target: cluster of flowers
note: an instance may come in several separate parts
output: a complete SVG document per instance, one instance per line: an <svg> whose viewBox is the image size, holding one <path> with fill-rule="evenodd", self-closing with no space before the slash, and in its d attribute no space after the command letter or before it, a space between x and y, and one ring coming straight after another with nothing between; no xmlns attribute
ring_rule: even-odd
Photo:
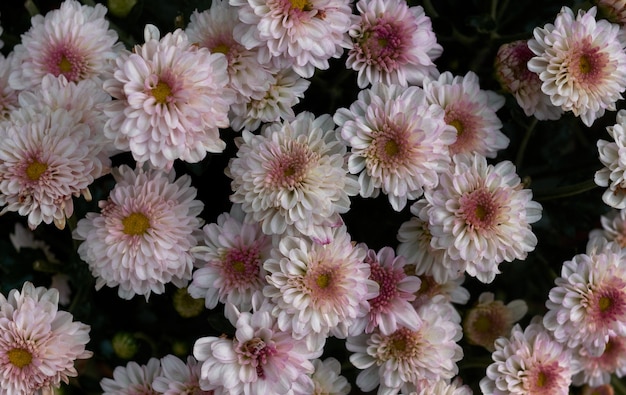
<svg viewBox="0 0 626 395"><path fill-rule="evenodd" d="M504 104L504 97L481 88L474 72L457 77L433 64L442 51L423 9L400 0L358 0L354 15L350 0L215 0L207 11L193 13L187 28L162 35L155 26L145 26L145 43L127 51L105 19L106 8L66 0L59 9L32 19L32 26L9 56L0 60L0 207L26 217L31 230L43 223L62 228L74 213L73 198L92 199L88 188L96 179L111 173L115 183L99 210L79 219L72 235L81 242L78 251L96 280L96 288L117 287L121 299L162 293L169 282L204 301L208 310L224 303L226 316L236 330L234 339L210 336L197 339L187 362L170 355L141 365L131 362L100 382L106 395L129 390L170 394L193 391L215 394L348 394L350 387L335 359L320 360L328 336L344 339L353 365L362 370L355 383L361 390L389 394L470 394L470 389L455 378L461 358L462 319L452 303L465 304L470 294L462 286L466 273L484 283L493 282L501 263L525 259L538 243L530 225L540 219L542 209L517 175L512 162L487 163L509 144L496 113ZM527 312L522 300L505 305L486 292L464 322L469 341L495 351L481 388L485 394L566 394L570 384L606 385L610 373L626 374L626 267L618 244L594 238L587 252L566 263L547 304L549 312L523 330L513 324ZM515 95L523 110L539 119L554 119L569 110L588 125L616 104L626 86L626 55L619 25L595 18L595 8L577 15L563 7L554 24L535 29L534 39L503 47L496 66L503 85ZM0 300L0 393L29 393L57 386L75 373L73 359L87 358L88 327L57 311L57 293L28 285ZM224 172L232 179L231 209L206 226L200 215L204 207L189 175L175 176L174 161L194 163L226 149L219 130L230 127L236 133L237 152ZM382 192L396 212L410 204L411 218L398 229L398 248L384 247L377 251L352 240L340 216L350 210L350 196L375 197ZM302 98L316 69L328 69L330 58L340 58L347 49L346 67L355 71L360 92L355 103L332 114L294 113L292 108ZM597 179L618 189L623 177L617 148L598 142L611 173L600 171ZM129 152L137 165L112 167L111 157Z"/></svg>

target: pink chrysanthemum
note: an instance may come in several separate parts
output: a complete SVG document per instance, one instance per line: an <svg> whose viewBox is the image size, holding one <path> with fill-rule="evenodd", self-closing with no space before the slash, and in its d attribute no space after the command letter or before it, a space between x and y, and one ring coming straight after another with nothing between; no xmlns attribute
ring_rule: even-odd
<svg viewBox="0 0 626 395"><path fill-rule="evenodd" d="M599 158L604 167L595 173L594 181L597 185L608 188L603 194L602 199L606 204L614 208L621 209L626 208L626 178L625 176L626 166L620 158L626 151L626 110L619 110L616 116L616 124L607 127L606 129L613 141L608 141L598 138L597 145L599 153Z"/></svg>
<svg viewBox="0 0 626 395"><path fill-rule="evenodd" d="M195 298L204 298L206 307L210 309L215 308L218 302L223 303L231 303L241 311L249 311L252 307L252 296L256 291L261 291L267 283L265 279L266 273L263 267L263 263L269 256L275 238L264 234L259 223L245 221L243 213L238 206L234 205L230 213L223 213L217 219L217 223L208 224L203 228L204 238L200 245L191 249L196 263L200 268L193 273L193 279L188 288L189 294Z"/></svg>
<svg viewBox="0 0 626 395"><path fill-rule="evenodd" d="M324 244L332 241L331 228L340 226L343 222L339 214L347 212L350 206L349 196L357 194L357 183L348 173L343 160L347 149L336 139L333 120L326 114L316 118L309 112L302 112L292 122L274 123L265 127L258 136L244 130L237 154L230 162L225 172L232 180L231 185L233 192L230 198L233 203L241 203L243 211L255 221L260 222L265 234L281 234L286 231L309 236Z"/></svg>
<svg viewBox="0 0 626 395"><path fill-rule="evenodd" d="M626 1L622 0L594 0L593 3L596 4L601 14L613 23L617 23L622 25L626 25Z"/></svg>
<svg viewBox="0 0 626 395"><path fill-rule="evenodd" d="M92 353L84 349L89 340L89 326L79 322L74 322L71 314L63 311L58 311L58 292L54 289L48 290L42 287L35 288L32 283L26 282L20 291L15 289L9 292L8 299L0 293L0 394L5 395L38 394L58 388L62 382L68 383L69 379L78 375L74 365L76 359L90 358Z"/></svg>
<svg viewBox="0 0 626 395"><path fill-rule="evenodd" d="M528 68L539 75L542 82L542 91L550 97L552 104L560 107L565 111L572 111L575 116L580 117L585 125L591 126L595 120L603 115L606 110L615 111L617 101L623 98L621 94L626 88L626 54L624 50L626 43L621 37L622 33L619 25L613 24L606 20L596 20L596 8L592 7L589 11L580 10L576 16L570 8L564 6L557 16L554 24L548 24L543 27L536 27L533 34L535 38L528 40L528 46L535 56L528 61Z"/></svg>
<svg viewBox="0 0 626 395"><path fill-rule="evenodd" d="M514 325L509 338L502 337L495 341L495 350L492 355L494 362L487 367L486 376L480 382L480 389L484 395L529 395L568 395L572 374L579 370L577 361L573 359L570 350L554 340L536 319L523 332L519 325Z"/></svg>
<svg viewBox="0 0 626 395"><path fill-rule="evenodd" d="M131 151L136 161L141 163L148 162L154 167L170 169L176 159L194 163L203 159L208 152L219 153L225 148L225 142L220 139L219 130L228 126L228 109L234 98L234 92L228 88L227 60L222 53L211 54L208 49L192 45L183 31L179 29L159 39L157 30L151 26L146 26L146 43L135 48L133 53L126 51L115 59L116 68L113 77L104 81L104 88L115 100L105 107L105 113L109 118L105 126L105 135L112 140L118 149Z"/></svg>
<svg viewBox="0 0 626 395"><path fill-rule="evenodd" d="M109 28L109 23L105 16L107 8L100 4L93 6L83 5L77 0L67 0L61 3L60 9L51 11L44 16L36 14L31 20L32 27L22 36L21 44L16 45L14 49L15 66L11 73L9 81L13 89L26 90L38 86L45 75L51 74L57 77L62 75L69 81L76 82L86 79L96 79L99 83L102 75L110 70L110 61L116 57L122 47L117 41L118 37L116 32Z"/></svg>
<svg viewBox="0 0 626 395"><path fill-rule="evenodd" d="M605 215L601 216L600 221L601 221L602 229L595 229L589 232L589 239L591 240L597 237L601 237L608 242L615 242L621 249L626 248L626 209L617 210L613 209Z"/></svg>
<svg viewBox="0 0 626 395"><path fill-rule="evenodd" d="M351 386L346 378L340 375L341 371L341 366L339 361L335 358L329 357L323 361L320 359L314 359L313 364L315 370L311 377L314 385L314 389L311 395L348 395L351 390Z"/></svg>
<svg viewBox="0 0 626 395"><path fill-rule="evenodd" d="M441 175L439 185L436 189L426 190L425 197L430 207L428 211L430 229L432 236L431 244L436 248L446 249L452 259L461 259L467 261L466 272L485 283L490 283L499 272L498 265L504 261L510 262L516 259L525 259L528 252L533 250L538 240L529 226L540 219L542 208L540 204L532 200L532 192L528 189L524 189L512 163L508 161L502 161L495 165L488 165L485 157L475 154L473 156L460 154L453 157L453 163L449 170Z"/></svg>
<svg viewBox="0 0 626 395"><path fill-rule="evenodd" d="M561 276L555 280L555 286L550 291L546 306L548 310L544 318L544 326L553 332L555 339L572 347L583 346L592 355L601 354L611 335L626 336L626 263L619 253L607 249L603 252L598 252L592 255L579 254L563 264Z"/></svg>
<svg viewBox="0 0 626 395"><path fill-rule="evenodd" d="M474 72L468 72L464 77L454 76L449 72L445 72L436 80L425 79L424 84L424 89L428 103L440 105L445 111L444 121L456 129L456 141L449 146L450 155L461 153L476 153L491 158L495 158L498 151L506 148L510 140L500 131L502 124L496 113L504 104L504 97L494 92L480 89L478 77Z"/></svg>
<svg viewBox="0 0 626 395"><path fill-rule="evenodd" d="M154 378L152 385L152 389L157 393L164 395L217 395L217 392L210 390L202 390L199 383L201 372L201 364L192 356L187 357L186 362L173 355L167 355L160 360L161 370L158 376Z"/></svg>
<svg viewBox="0 0 626 395"><path fill-rule="evenodd" d="M19 120L7 123L0 130L0 138L3 142L0 146L0 206L4 206L1 213L12 211L28 217L28 225L32 230L42 222L49 224L53 222L60 229L64 228L66 220L74 211L73 198L82 195L88 200L92 199L88 187L97 178L108 172L109 159L99 154L102 147L92 136L89 126L81 121L82 114L78 111L68 111L64 109L50 110L39 112L35 109L23 108L14 116Z"/></svg>
<svg viewBox="0 0 626 395"><path fill-rule="evenodd" d="M353 17L353 23L348 32L353 41L353 46L349 51L346 66L358 72L357 82L359 87L363 88L375 83L407 85L420 85L425 77L436 78L439 73L434 62L443 52L443 48L438 44L429 19L421 6L409 7L405 0L360 0L356 6L360 15Z"/></svg>
<svg viewBox="0 0 626 395"><path fill-rule="evenodd" d="M453 143L455 138L454 129L444 123L444 111L440 106L428 104L423 90L418 87L403 87L396 85L375 84L372 88L360 92L357 100L348 108L341 108L334 114L334 120L338 124L341 137L351 149L348 164L350 173L359 175L360 193L361 197L377 197L380 191L387 195L394 210L399 211L406 206L408 200L416 199L422 195L424 188L434 188L438 182L438 174L447 168L450 158L447 146Z"/></svg>
<svg viewBox="0 0 626 395"><path fill-rule="evenodd" d="M347 33L350 26L352 13L351 0L270 0L266 1L242 0L230 0L230 4L238 8L240 23L234 30L235 38L247 48L258 48L260 63L272 63L279 68L290 67L301 76L307 78L312 76L316 68L325 69L329 67L328 58L338 58L343 54L344 48L350 48L350 41Z"/></svg>
<svg viewBox="0 0 626 395"><path fill-rule="evenodd" d="M161 364L159 359L155 358L150 358L146 365L140 365L135 361L128 362L126 366L119 366L114 369L113 374L113 378L104 378L99 382L103 391L103 395L117 395L156 394L156 392L152 385L153 381L161 375Z"/></svg>
<svg viewBox="0 0 626 395"><path fill-rule="evenodd" d="M10 71L11 73L13 64L12 59L15 52L12 52L6 57L0 53L0 121L3 120L8 119L10 113L18 108L18 92L10 86L9 81Z"/></svg>
<svg viewBox="0 0 626 395"><path fill-rule="evenodd" d="M581 362L581 371L572 377L573 385L581 385L586 384L595 387L611 383L611 375L614 374L620 378L626 376L626 337L622 336L609 336L609 339L604 348L604 352L599 355L590 355L585 348L579 348L578 353L574 355Z"/></svg>
<svg viewBox="0 0 626 395"><path fill-rule="evenodd" d="M457 379L449 383L448 380L438 380L434 381L426 380L426 382L416 387L414 391L409 392L405 390L402 394L411 395L473 395L472 391L470 387L461 383L460 380Z"/></svg>
<svg viewBox="0 0 626 395"><path fill-rule="evenodd" d="M78 248L79 255L88 265L96 280L96 290L106 285L112 287L119 286L118 293L121 298L130 299L136 294L144 295L147 299L152 292L159 294L164 292L165 283L173 282L178 287L186 286L192 275L192 258L190 249L197 245L201 220L198 216L203 208L203 203L196 199L196 189L191 186L191 179L187 174L176 179L173 171L168 173L158 170L133 169L125 165L111 170L117 185L110 192L108 199L99 202L101 213L89 213L79 221L73 235L76 240L85 240Z"/></svg>

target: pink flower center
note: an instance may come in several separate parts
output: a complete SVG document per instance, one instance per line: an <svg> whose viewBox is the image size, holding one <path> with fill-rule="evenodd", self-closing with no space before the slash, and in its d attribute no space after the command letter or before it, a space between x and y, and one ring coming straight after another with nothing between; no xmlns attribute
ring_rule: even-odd
<svg viewBox="0 0 626 395"><path fill-rule="evenodd" d="M62 74L68 81L77 82L83 78L87 68L87 65L84 58L73 48L68 44L62 44L49 51L46 57L45 62L46 71L57 77Z"/></svg>
<svg viewBox="0 0 626 395"><path fill-rule="evenodd" d="M472 112L474 106L473 103L463 102L453 106L449 106L446 110L446 114L444 119L447 124L455 127L457 134L457 140L449 147L451 155L463 152L471 152L477 149L482 142L478 135L477 130L479 127L477 118ZM459 108L461 104L464 108Z"/></svg>
<svg viewBox="0 0 626 395"><path fill-rule="evenodd" d="M605 69L609 63L608 55L599 48L591 44L590 40L586 39L579 43L578 47L573 49L569 62L569 66L568 70L571 74L572 78L579 83L587 87L595 85L606 73Z"/></svg>
<svg viewBox="0 0 626 395"><path fill-rule="evenodd" d="M591 296L588 302L588 309L592 309L592 319L607 325L612 325L613 322L622 320L626 318L626 290L626 284L619 279L613 278L611 282L592 292Z"/></svg>
<svg viewBox="0 0 626 395"><path fill-rule="evenodd" d="M48 168L48 165L37 160L33 160L26 168L25 172L27 177L32 181L36 181L40 179L41 176L45 173Z"/></svg>
<svg viewBox="0 0 626 395"><path fill-rule="evenodd" d="M239 351L244 358L240 358L240 362L250 364L256 368L257 377L261 379L265 378L263 367L263 365L267 364L269 358L278 352L273 344L268 344L259 337L255 337L240 345Z"/></svg>
<svg viewBox="0 0 626 395"><path fill-rule="evenodd" d="M403 270L398 270L396 271L382 267L378 262L370 263L371 271L370 278L379 284L379 295L369 301L372 313L375 314L385 310L390 303L397 297L398 293L397 285L405 276Z"/></svg>
<svg viewBox="0 0 626 395"><path fill-rule="evenodd" d="M143 235L150 227L150 220L143 213L137 212L133 212L127 216L122 219L123 231L125 234L133 236L139 235Z"/></svg>
<svg viewBox="0 0 626 395"><path fill-rule="evenodd" d="M615 371L621 364L626 357L626 340L618 336L611 336L605 346L604 353L595 359L595 361L603 371L610 372Z"/></svg>
<svg viewBox="0 0 626 395"><path fill-rule="evenodd" d="M374 25L366 28L358 45L361 52L368 64L375 64L386 72L391 72L407 62L405 55L409 42L406 38L412 36L407 36L403 30L393 21L381 18L376 21Z"/></svg>
<svg viewBox="0 0 626 395"><path fill-rule="evenodd" d="M266 182L277 188L285 188L289 190L293 190L299 188L306 177L310 168L319 158L319 154L313 152L304 145L294 141L290 141L284 152L275 157L269 165L269 170L266 176Z"/></svg>
<svg viewBox="0 0 626 395"><path fill-rule="evenodd" d="M490 303L479 305L470 310L467 315L464 322L464 328L467 336L470 343L480 345L490 349L495 341L499 336L506 336L510 329L508 317L509 313L507 309L501 301L495 301Z"/></svg>
<svg viewBox="0 0 626 395"><path fill-rule="evenodd" d="M225 280L229 282L231 286L237 286L248 285L252 283L258 278L260 270L259 248L256 244L252 246L246 247L229 249L224 256L222 263L223 276Z"/></svg>
<svg viewBox="0 0 626 395"><path fill-rule="evenodd" d="M497 225L497 221L499 209L498 205L494 198L493 194L484 188L480 188L464 195L460 199L460 214L470 228L477 229L490 229Z"/></svg>
<svg viewBox="0 0 626 395"><path fill-rule="evenodd" d="M421 349L421 337L418 332L414 332L406 328L400 328L392 334L386 337L383 341L380 348L383 352L378 355L379 360L384 361L393 359L398 360L408 360L419 356Z"/></svg>
<svg viewBox="0 0 626 395"><path fill-rule="evenodd" d="M337 303L338 299L343 295L342 289L342 285L345 279L345 275L342 270L337 270L337 263L332 261L322 261L320 263L311 265L311 266L302 279L302 290L310 295L311 301L314 305L318 307L322 305L333 304Z"/></svg>
<svg viewBox="0 0 626 395"><path fill-rule="evenodd" d="M15 348L8 351L7 354L10 363L20 369L25 367L29 365L32 361L32 354L28 350L21 348Z"/></svg>
<svg viewBox="0 0 626 395"><path fill-rule="evenodd" d="M525 388L529 394L538 395L552 395L564 389L563 379L561 373L563 369L559 365L557 361L555 361L549 364L540 364L530 368L528 374L525 378Z"/></svg>
<svg viewBox="0 0 626 395"><path fill-rule="evenodd" d="M382 125L378 126L378 131L374 132L374 136L367 150L366 155L370 160L368 162L368 167L379 166L384 169L396 169L403 166L410 155L411 146L406 128L399 124L395 123L382 114L380 119L384 119ZM397 120L402 122L402 119Z"/></svg>

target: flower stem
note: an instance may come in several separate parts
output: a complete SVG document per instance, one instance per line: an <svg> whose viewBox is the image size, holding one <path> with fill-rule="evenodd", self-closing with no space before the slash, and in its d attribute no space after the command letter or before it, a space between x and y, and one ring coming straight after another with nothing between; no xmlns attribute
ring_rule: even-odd
<svg viewBox="0 0 626 395"><path fill-rule="evenodd" d="M598 185L593 180L587 180L573 185L569 185L545 191L539 191L534 194L535 195L534 199L538 201L544 201L556 199L573 196L595 189Z"/></svg>
<svg viewBox="0 0 626 395"><path fill-rule="evenodd" d="M527 128L517 153L515 162L516 168L518 172L522 165L523 164L524 156L528 143L533 132L537 124L538 120L534 118Z"/></svg>

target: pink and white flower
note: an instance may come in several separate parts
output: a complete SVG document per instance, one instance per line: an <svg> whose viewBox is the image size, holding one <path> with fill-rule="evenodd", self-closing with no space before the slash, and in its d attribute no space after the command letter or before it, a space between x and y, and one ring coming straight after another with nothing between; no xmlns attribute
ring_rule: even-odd
<svg viewBox="0 0 626 395"><path fill-rule="evenodd" d="M337 359L330 357L323 360L317 359L313 360L313 364L315 370L311 377L314 385L314 389L311 395L348 395L351 390L351 385L345 377L341 375L341 367L340 363Z"/></svg>
<svg viewBox="0 0 626 395"><path fill-rule="evenodd" d="M18 92L9 85L9 78L13 64L12 59L14 52L12 52L6 57L0 54L0 121L8 119L10 113L18 108Z"/></svg>
<svg viewBox="0 0 626 395"><path fill-rule="evenodd" d="M154 378L152 385L152 389L160 394L167 395L217 395L219 392L208 390L202 390L199 383L201 372L201 364L192 356L187 357L186 362L171 354L160 359L161 370L158 376Z"/></svg>
<svg viewBox="0 0 626 395"><path fill-rule="evenodd" d="M99 382L103 391L103 395L151 394L156 393L152 385L153 381L161 375L161 364L159 358L150 358L146 364L140 365L135 361L128 362L126 366L119 366L114 369L113 374L113 378L104 378Z"/></svg>
<svg viewBox="0 0 626 395"><path fill-rule="evenodd" d="M604 352L599 355L592 355L583 347L578 348L578 352L574 354L581 364L581 371L574 375L572 381L574 385L581 385L585 384L594 387L610 384L611 380L611 375L614 374L620 378L626 376L626 337L622 336L610 336L604 348Z"/></svg>
<svg viewBox="0 0 626 395"><path fill-rule="evenodd" d="M601 229L594 229L590 231L589 240L599 237L609 242L615 243L622 249L626 248L626 210L624 209L619 210L613 209L606 214L600 217L600 220L602 227Z"/></svg>
<svg viewBox="0 0 626 395"><path fill-rule="evenodd" d="M620 158L626 151L626 110L619 110L616 116L616 124L607 127L606 129L613 141L598 139L597 144L599 154L599 158L604 167L595 173L594 181L598 185L604 187L608 187L602 196L602 201L613 208L622 209L626 208L626 179L624 175L626 170L626 166Z"/></svg>

